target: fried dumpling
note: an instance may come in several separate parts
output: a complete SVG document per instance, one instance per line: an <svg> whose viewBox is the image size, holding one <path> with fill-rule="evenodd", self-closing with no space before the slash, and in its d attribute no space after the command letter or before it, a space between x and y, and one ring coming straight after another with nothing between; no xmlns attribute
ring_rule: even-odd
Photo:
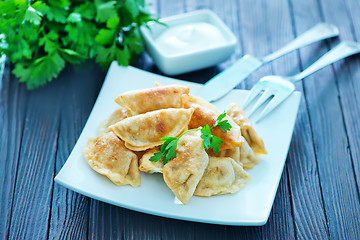
<svg viewBox="0 0 360 240"><path fill-rule="evenodd" d="M101 135L110 131L108 127L113 124L126 118L130 116L130 111L124 108L119 108L112 113L108 119L103 120L100 124L98 128L98 135Z"/></svg>
<svg viewBox="0 0 360 240"><path fill-rule="evenodd" d="M170 108L182 108L181 96L184 94L188 94L190 89L188 87L177 85L170 85L166 86L160 86L146 89L129 91L122 94L118 96L115 100L119 105L131 111L133 115L140 114L156 110Z"/></svg>
<svg viewBox="0 0 360 240"><path fill-rule="evenodd" d="M189 129L192 129L205 126L207 123L211 128L215 124L217 119L220 114L215 111L205 106L201 105L191 96L183 95L182 97L185 108L193 108L194 112L189 123ZM213 135L223 140L223 143L220 144L221 150L233 148L241 146L243 142L240 136L241 136L240 127L229 117L227 116L223 119L228 121L232 126L231 130L225 133L221 129L217 127L212 130Z"/></svg>
<svg viewBox="0 0 360 240"><path fill-rule="evenodd" d="M199 182L202 177L206 167L208 164L208 156L204 148L203 144L203 140L200 136L200 134L194 134L188 133L181 137L178 142L176 152L176 157L163 166L163 174L164 180L167 185L173 192L176 196L183 204L187 203L193 194Z"/></svg>
<svg viewBox="0 0 360 240"><path fill-rule="evenodd" d="M139 170L143 172L150 173L162 173L163 171L163 163L162 159L158 160L157 162L153 162L149 160L154 154L155 153L159 151L159 149L150 149L145 152L145 154L140 158L139 165Z"/></svg>
<svg viewBox="0 0 360 240"><path fill-rule="evenodd" d="M124 185L128 184L134 187L140 186L141 181L140 177L140 173L138 169L138 160L136 155L131 151L127 149L119 138L112 132L108 132L96 138L90 138L87 144L84 149L84 154L85 158L92 169L101 174L106 176L114 183L118 185Z"/></svg>
<svg viewBox="0 0 360 240"><path fill-rule="evenodd" d="M213 111L217 114L221 114L221 112L216 106L204 99L203 98L191 95L185 95L182 99L183 102L191 102L209 109Z"/></svg>
<svg viewBox="0 0 360 240"><path fill-rule="evenodd" d="M209 163L206 169L202 178L196 188L194 195L208 197L208 196L224 194L230 193L234 193L244 188L246 184L250 177L242 167L231 158L227 157L209 157Z"/></svg>
<svg viewBox="0 0 360 240"><path fill-rule="evenodd" d="M235 148L227 149L219 151L219 153L215 155L213 152L212 156L219 157L229 157L231 158L241 165L243 164L240 161L240 148L242 147L237 147Z"/></svg>
<svg viewBox="0 0 360 240"><path fill-rule="evenodd" d="M125 142L125 146L130 149L136 151L141 151L156 147L164 143L159 139L166 136L171 137L176 137L186 130L194 109L172 108L168 109L162 109L130 117L110 126L109 129L112 131Z"/></svg>
<svg viewBox="0 0 360 240"><path fill-rule="evenodd" d="M251 147L255 154L267 154L267 152L265 148L264 143L262 139L257 133L249 120L245 115L243 111L239 105L234 103L229 105L228 110L226 111L228 116L229 116L233 119L235 123L239 125L241 129L241 133L244 138L245 138L249 145Z"/></svg>
<svg viewBox="0 0 360 240"><path fill-rule="evenodd" d="M259 161L258 158L245 139L243 139L244 143L239 147L230 149L222 150L220 150L218 154L215 154L212 150L210 151L207 150L209 156L216 157L229 157L239 164L246 170L250 168L253 168L256 163L257 165ZM243 138L242 135L241 138Z"/></svg>
<svg viewBox="0 0 360 240"><path fill-rule="evenodd" d="M253 150L251 148L247 142L246 140L245 143L239 148L240 150L240 162L242 163L243 167L245 170L250 168L254 168L252 167L259 162L259 161Z"/></svg>

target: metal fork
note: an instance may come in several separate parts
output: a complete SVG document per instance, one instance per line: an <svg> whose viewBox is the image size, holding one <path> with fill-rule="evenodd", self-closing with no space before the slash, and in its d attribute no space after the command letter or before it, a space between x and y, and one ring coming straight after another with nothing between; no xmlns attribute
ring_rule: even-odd
<svg viewBox="0 0 360 240"><path fill-rule="evenodd" d="M295 88L294 83L327 66L339 60L355 54L360 53L360 43L347 41L343 41L325 54L305 70L295 75L286 77L274 75L266 76L262 77L253 87L244 102L243 106L244 110L256 97L260 96L254 106L248 114L249 118L254 113L267 101L268 101L265 107L255 121L255 123L259 121L273 110L282 102L294 92Z"/></svg>

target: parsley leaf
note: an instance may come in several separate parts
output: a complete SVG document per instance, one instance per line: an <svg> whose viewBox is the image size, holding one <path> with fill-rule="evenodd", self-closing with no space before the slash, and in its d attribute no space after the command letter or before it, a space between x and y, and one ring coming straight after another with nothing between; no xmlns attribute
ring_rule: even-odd
<svg viewBox="0 0 360 240"><path fill-rule="evenodd" d="M67 61L73 64L77 64L83 62L84 59L86 59L86 56L80 54L70 49L60 49L62 57Z"/></svg>
<svg viewBox="0 0 360 240"><path fill-rule="evenodd" d="M14 48L18 48L19 50L17 51L15 51L15 50L10 53L10 57L15 61L19 61L23 59L23 58L30 59L31 59L32 53L29 43L23 38L19 36L13 39L12 45L8 46L10 47L10 50ZM8 44L12 44L10 43L8 42ZM20 49L22 51L19 51Z"/></svg>
<svg viewBox="0 0 360 240"><path fill-rule="evenodd" d="M67 22L75 23L77 22L81 22L82 19L81 14L74 12L70 14L67 18Z"/></svg>
<svg viewBox="0 0 360 240"><path fill-rule="evenodd" d="M14 74L19 78L20 82L26 82L28 89L34 89L40 86L45 84L48 80L48 76L56 77L65 66L65 62L63 58L56 52L45 56L38 59L27 65L23 64L17 64L13 71Z"/></svg>
<svg viewBox="0 0 360 240"><path fill-rule="evenodd" d="M82 17L88 20L90 20L94 19L95 15L95 7L93 3L91 2L86 2L82 4L76 7L75 6L74 12L75 12L79 13Z"/></svg>
<svg viewBox="0 0 360 240"><path fill-rule="evenodd" d="M27 21L36 25L39 25L41 21L43 15L42 14L42 13L36 10L31 6L29 6L25 13L24 21Z"/></svg>
<svg viewBox="0 0 360 240"><path fill-rule="evenodd" d="M117 17L113 17L115 18L111 18L107 20L106 26L110 29L116 29L116 28L118 25L120 21L121 20Z"/></svg>
<svg viewBox="0 0 360 240"><path fill-rule="evenodd" d="M211 130L209 126L209 125L204 126L206 127L201 128L201 137L204 141L204 145L205 149L209 149L211 147L211 143L212 135Z"/></svg>
<svg viewBox="0 0 360 240"><path fill-rule="evenodd" d="M104 2L99 0L95 0L96 10L96 21L99 22L106 22L108 19L113 18L117 16L116 8L115 7L116 1L114 1Z"/></svg>
<svg viewBox="0 0 360 240"><path fill-rule="evenodd" d="M178 139L170 141L168 145L166 146L165 151L165 156L163 160L163 162L165 165L168 161L173 159L174 158L175 158L176 149L177 145Z"/></svg>
<svg viewBox="0 0 360 240"><path fill-rule="evenodd" d="M222 120L227 116L225 111L219 115L213 127L208 126L210 125L206 125L200 128L187 130L178 137L166 137L159 139L164 142L160 148L159 152L156 152L149 160L153 162L157 162L159 160L163 157L163 163L165 164L176 157L176 153L177 143L182 136L191 131L196 131L200 130L201 134L200 136L204 141L204 149L213 149L214 153L216 154L220 151L221 145L219 144L223 143L223 140L216 136L212 134L211 130L216 127L218 127L225 132L229 131L232 127L228 120Z"/></svg>
<svg viewBox="0 0 360 240"><path fill-rule="evenodd" d="M136 2L137 1L130 0L126 0L125 5L126 10L129 12L133 20L134 18L134 21L139 14L140 13L138 5Z"/></svg>
<svg viewBox="0 0 360 240"><path fill-rule="evenodd" d="M223 143L223 140L215 136L212 136L212 148L215 154L217 154L219 152L220 148L220 143Z"/></svg>
<svg viewBox="0 0 360 240"><path fill-rule="evenodd" d="M74 64L79 63L85 59L93 59L104 67L108 67L112 61L116 61L120 65L127 66L137 55L143 51L143 42L139 32L139 27L151 21L159 21L153 15L145 10L145 0L124 0L120 1L108 0L81 1L77 0L34 0L30 1L20 0L0 1L0 56L5 54L14 66L13 73L18 77L20 81L26 83L28 89L33 89L43 85L59 75L67 62Z"/></svg>
<svg viewBox="0 0 360 240"><path fill-rule="evenodd" d="M95 41L100 44L105 45L112 43L114 41L114 37L115 31L110 29L101 29L98 34L95 38Z"/></svg>
<svg viewBox="0 0 360 240"><path fill-rule="evenodd" d="M53 21L61 23L66 23L67 16L67 12L66 9L64 9L57 7L51 7L47 13L46 16L50 21Z"/></svg>
<svg viewBox="0 0 360 240"><path fill-rule="evenodd" d="M220 122L217 124L217 128L218 126L222 131L226 133L226 132L230 130L232 126L231 125L228 121L229 120L225 120Z"/></svg>
<svg viewBox="0 0 360 240"><path fill-rule="evenodd" d="M154 154L149 160L153 162L157 162L158 161L164 156L164 152L158 152L154 153Z"/></svg>
<svg viewBox="0 0 360 240"><path fill-rule="evenodd" d="M217 125L221 120L222 122L222 119L226 116L226 112L225 111L219 115L217 119L215 124L213 125Z"/></svg>
<svg viewBox="0 0 360 240"><path fill-rule="evenodd" d="M33 63L35 68L34 69L31 75L31 79L32 80L28 81L27 85L29 89L33 89L40 86L45 84L48 80L48 77L54 78L58 76L58 75L65 66L65 62L63 58L56 52L54 52L54 53L38 59Z"/></svg>
<svg viewBox="0 0 360 240"><path fill-rule="evenodd" d="M48 53L50 53L54 51L58 48L58 42L57 44L58 35L56 32L52 31L48 32L50 33L44 35L43 37L39 39L39 46L44 46L44 50Z"/></svg>

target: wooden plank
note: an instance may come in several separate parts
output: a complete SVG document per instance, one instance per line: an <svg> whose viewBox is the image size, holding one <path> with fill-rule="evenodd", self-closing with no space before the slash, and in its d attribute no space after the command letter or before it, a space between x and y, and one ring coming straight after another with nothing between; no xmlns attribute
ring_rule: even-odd
<svg viewBox="0 0 360 240"><path fill-rule="evenodd" d="M9 234L9 239L44 239L48 237L48 229L52 197L52 189L54 173L54 167L58 138L58 133L60 114L60 98L58 89L59 81L55 81L40 89L29 92L26 107L21 110L26 112L25 121L23 134L21 140L21 145L15 189Z"/></svg>
<svg viewBox="0 0 360 240"><path fill-rule="evenodd" d="M220 239L231 239L228 234L228 230L229 226L219 225L197 223L194 227L195 234L194 238L197 240ZM236 239L240 239L238 238L233 238Z"/></svg>
<svg viewBox="0 0 360 240"><path fill-rule="evenodd" d="M360 86L360 82L357 80L360 79L360 61L359 54L346 61L345 71L335 69L336 74L341 76L338 81L338 86L340 94L341 106L343 111L345 124L347 130L347 134L350 147L350 153L352 158L353 166L352 165L354 171L357 183L358 193L359 195L360 181L360 127L358 123L360 118L360 105L359 107L360 97L358 93ZM346 8L350 18L346 29L342 30L344 38L353 40L359 42L360 40L360 19L359 21L360 2L355 0L346 0Z"/></svg>
<svg viewBox="0 0 360 240"><path fill-rule="evenodd" d="M125 209L123 216L123 224L124 238L125 240L130 239L143 239L147 240L158 239L168 239L163 237L163 233L168 230L163 229L164 225L162 221L164 218L151 215L137 212Z"/></svg>
<svg viewBox="0 0 360 240"><path fill-rule="evenodd" d="M360 225L358 214L360 212L359 205L359 198L355 178L352 167L351 156L348 150L348 143L347 134L344 124L342 112L343 110L339 101L339 93L336 80L337 77L339 82L349 81L339 72L345 70L341 67L343 61L335 65L335 70L339 67L339 70L334 72L331 67L322 70L312 76L307 78L304 82L307 106L309 111L319 174L330 237L334 239L355 239L359 238L358 226ZM346 32L349 32L350 25L348 13L344 5L341 1L320 1L320 13L326 16L322 20L335 24L340 27L342 38ZM319 8L318 1L301 2L298 12L308 11L313 8ZM301 51L301 56L308 55L322 54L328 49L311 47ZM300 20L296 25L298 32L302 31L305 23ZM308 66L309 62L303 62L303 66Z"/></svg>
<svg viewBox="0 0 360 240"><path fill-rule="evenodd" d="M64 164L71 152L85 124L96 99L102 83L105 77L105 72L101 71L93 62L87 62L81 66L77 66L77 71L72 67L68 67L61 76L62 85L61 90L62 101L61 118L58 149L56 159L55 172L58 173ZM89 214L89 198L83 196L67 189L55 183L54 187L51 214L49 239L59 239L63 238L72 239L84 239L87 237ZM87 69L91 69L89 72Z"/></svg>
<svg viewBox="0 0 360 240"><path fill-rule="evenodd" d="M189 240L196 239L195 237L195 233L197 229L197 226L199 226L199 223L195 223L186 221L171 219L166 218L162 218L162 238L165 239L172 239L176 240L189 239Z"/></svg>
<svg viewBox="0 0 360 240"><path fill-rule="evenodd" d="M301 98L301 107L299 111L291 144L287 161L288 170L290 178L289 178L293 208L294 221L297 239L309 239L313 238L320 239L324 239L328 238L328 230L321 189L319 182L319 177L312 139L311 126L310 126L308 113L306 109L305 99Z"/></svg>
<svg viewBox="0 0 360 240"><path fill-rule="evenodd" d="M329 237L327 222L322 195L322 190L319 181L319 177L315 152L312 139L312 131L308 111L305 99L303 96L301 102L291 146L290 147L288 162L288 170L291 177L289 178L292 196L296 236L301 239L317 238L318 239L325 239ZM295 1L290 1L292 20L295 25L294 33L298 35L310 28L320 21L321 18L318 6L305 6L305 2ZM306 54L301 54L302 63L307 63L315 61L319 55L312 54L325 47L325 43L316 43L304 49L313 49ZM305 95L304 89L302 83L297 83L295 87ZM300 29L296 28L299 25L304 26ZM297 67L296 72L301 71Z"/></svg>
<svg viewBox="0 0 360 240"><path fill-rule="evenodd" d="M104 203L95 200L91 200L90 209L89 235L89 239L147 239L151 240L154 239L161 239L162 232L161 225L162 218L129 210Z"/></svg>
<svg viewBox="0 0 360 240"><path fill-rule="evenodd" d="M124 224L122 215L123 215L124 209L118 208L114 206L104 203L91 199L90 204L89 227L88 239L123 239Z"/></svg>
<svg viewBox="0 0 360 240"><path fill-rule="evenodd" d="M185 8L186 5L184 0L180 1L172 1L162 0L158 0L158 10L159 15L161 18L179 14L184 13L186 9Z"/></svg>
<svg viewBox="0 0 360 240"><path fill-rule="evenodd" d="M24 86L19 84L13 77L10 72L10 68L8 65L0 77L0 140L0 181L2 185L0 193L0 239L4 239L8 238L8 232L11 219L11 213L13 206L13 199L15 184L17 173L18 155L21 144L20 140L22 136L24 121L24 112L19 109L25 109L25 103L27 95L25 91Z"/></svg>

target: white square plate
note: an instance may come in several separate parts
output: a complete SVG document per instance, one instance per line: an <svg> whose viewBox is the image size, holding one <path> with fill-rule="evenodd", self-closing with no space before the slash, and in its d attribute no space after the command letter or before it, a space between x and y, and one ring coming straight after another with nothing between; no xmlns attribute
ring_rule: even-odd
<svg viewBox="0 0 360 240"><path fill-rule="evenodd" d="M179 84L189 86L193 92L202 85L161 76L131 67L120 67L114 62L110 68L100 93L88 120L71 154L62 169L55 178L56 182L74 191L95 199L136 211L171 218L208 223L230 225L262 225L266 223L271 209L284 166L293 130L301 94L297 91L267 117L254 126L258 132L263 138L269 154L260 158L260 163L248 171L253 178L244 189L237 193L210 197L192 197L186 205L178 204L174 200L174 195L164 182L161 174L154 174L150 175L141 173L141 187L133 188L129 186L116 186L105 177L97 173L90 168L83 157L83 149L89 138L97 136L97 128L100 122L111 114L118 106L114 101L115 97L124 92L130 90L154 87L154 80L164 85L173 84ZM248 91L234 90L215 104L222 110L232 102L241 104Z"/></svg>

